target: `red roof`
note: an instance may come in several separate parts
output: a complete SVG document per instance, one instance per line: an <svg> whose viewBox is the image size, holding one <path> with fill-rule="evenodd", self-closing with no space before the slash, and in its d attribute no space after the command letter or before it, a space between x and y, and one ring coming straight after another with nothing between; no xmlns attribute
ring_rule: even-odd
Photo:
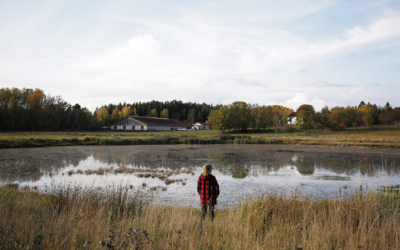
<svg viewBox="0 0 400 250"><path fill-rule="evenodd" d="M191 126L185 123L178 120L163 118L142 117L138 117L134 116L130 118L132 118L147 125L148 126L162 126L181 127L191 127Z"/></svg>

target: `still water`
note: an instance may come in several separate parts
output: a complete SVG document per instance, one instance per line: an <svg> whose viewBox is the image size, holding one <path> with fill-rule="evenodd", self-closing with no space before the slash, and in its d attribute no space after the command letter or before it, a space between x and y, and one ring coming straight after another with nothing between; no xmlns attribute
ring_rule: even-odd
<svg viewBox="0 0 400 250"><path fill-rule="evenodd" d="M400 149L364 149L350 148L260 145L161 145L159 146L99 146L14 149L0 149L0 184L11 183L18 183L20 188L27 187L43 191L46 187L63 185L80 186L100 189L110 186L132 186L133 190L138 189L151 193L157 203L166 204L199 205L199 199L196 191L197 179L201 172L201 166L206 163L214 165L213 173L219 182L221 193L218 202L218 207L225 207L240 200L245 196L257 196L273 190L286 193L297 192L301 195L323 198L331 197L336 198L351 192L377 191L380 187L400 184L399 176L400 164ZM167 185L165 180L171 180L174 182Z"/></svg>

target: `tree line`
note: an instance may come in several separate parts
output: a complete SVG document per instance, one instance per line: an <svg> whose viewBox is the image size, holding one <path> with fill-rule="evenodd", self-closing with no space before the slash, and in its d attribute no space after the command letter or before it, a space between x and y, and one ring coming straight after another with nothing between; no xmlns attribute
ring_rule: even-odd
<svg viewBox="0 0 400 250"><path fill-rule="evenodd" d="M315 112L314 108L310 105L301 105L296 112L297 116L296 123L299 129L306 130L313 128L320 129L322 133L325 127L333 130L339 130L351 127L355 127L361 125L370 126L378 124L389 124L392 122L400 122L400 107L392 108L388 101L385 106L379 106L361 101L358 106L334 107L330 109L326 106L319 112Z"/></svg>
<svg viewBox="0 0 400 250"><path fill-rule="evenodd" d="M78 104L72 105L59 96L46 95L42 89L37 89L0 88L0 130L87 130L110 125L126 117L135 115L140 116L157 117L175 119L191 124L197 122L207 122L211 128L221 130L255 130L276 127L294 122L300 130L307 130L312 128L321 129L328 128L334 130L363 124L369 126L390 121L400 121L400 108L392 108L389 103L382 107L375 104L361 102L358 106L336 107L331 108L325 107L320 111L315 111L313 106L304 104L296 110L296 118L287 117L294 111L289 108L277 105L264 106L237 101L229 105L216 105L193 103L174 100L165 102L155 101L112 104L104 105L92 112Z"/></svg>
<svg viewBox="0 0 400 250"><path fill-rule="evenodd" d="M61 96L52 96L37 88L36 89L0 88L0 130L28 130L32 131L39 130L88 130L111 125L122 119L132 115L176 119L190 124L197 122L202 122L206 121L209 114L213 109L218 109L221 105L214 106L204 103L201 104L189 102L185 103L176 100L164 102L157 101L125 103L103 105L92 113L86 107L82 107L78 103L73 105L64 100Z"/></svg>
<svg viewBox="0 0 400 250"><path fill-rule="evenodd" d="M283 106L278 105L262 106L238 101L228 105L224 105L217 109L211 111L207 121L207 123L211 128L223 131L228 130L246 130L249 128L253 130L263 129L264 130L268 127L277 127L288 122L288 115L292 113L293 110Z"/></svg>
<svg viewBox="0 0 400 250"><path fill-rule="evenodd" d="M205 122L212 110L217 109L223 105L218 105L214 106L209 104L203 103L201 104L189 102L184 103L176 100L163 102L152 100L154 101L148 102L120 103L118 105L112 104L104 105L94 111L94 117L96 117L96 121L102 124L109 125L129 116L141 116L166 118L179 120L191 125L197 122Z"/></svg>
<svg viewBox="0 0 400 250"><path fill-rule="evenodd" d="M37 89L0 88L0 130L56 130L79 129L88 129L93 122L93 118L91 113L87 108L83 108L78 104L73 106L67 102L60 96L45 95L43 90L36 88Z"/></svg>
<svg viewBox="0 0 400 250"><path fill-rule="evenodd" d="M223 131L228 130L248 130L249 128L253 130L263 129L264 130L268 127L272 127L276 129L280 126L290 124L295 124L298 129L306 131L313 128L319 129L323 132L324 128L328 128L332 130L338 130L361 125L371 126L372 125L389 123L393 121L400 121L400 108L392 108L389 103L382 107L362 101L358 106L336 107L330 108L326 106L320 111L316 112L312 105L305 104L300 106L294 113L292 109L277 105L263 106L242 102L235 102L229 105L222 106L218 109L211 111L209 116L207 122L211 128ZM286 126L288 132L293 131L291 127ZM294 116L288 116L293 112Z"/></svg>

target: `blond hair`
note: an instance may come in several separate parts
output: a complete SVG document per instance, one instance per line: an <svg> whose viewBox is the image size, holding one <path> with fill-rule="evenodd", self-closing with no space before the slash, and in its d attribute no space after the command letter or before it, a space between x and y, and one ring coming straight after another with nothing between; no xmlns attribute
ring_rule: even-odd
<svg viewBox="0 0 400 250"><path fill-rule="evenodd" d="M208 173L209 175L212 169L212 165L210 164L204 164L202 168L202 173L205 177L206 175L207 177Z"/></svg>

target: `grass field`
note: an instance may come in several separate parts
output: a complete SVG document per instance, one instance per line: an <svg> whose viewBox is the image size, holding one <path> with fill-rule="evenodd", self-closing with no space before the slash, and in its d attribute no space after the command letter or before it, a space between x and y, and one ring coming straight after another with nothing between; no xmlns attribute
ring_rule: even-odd
<svg viewBox="0 0 400 250"><path fill-rule="evenodd" d="M0 190L0 249L7 249L224 249L295 249L300 245L305 249L400 249L400 223L399 194L382 195L370 193L364 196L354 194L341 200L330 200L318 201L311 199L299 199L294 195L286 197L272 192L261 198L251 200L226 209L217 209L214 221L208 219L200 220L200 209L176 206L158 206L145 200L143 194L136 191L132 197L127 196L128 187L113 192L105 190L100 197L98 190L65 189L43 194L31 191L21 191L3 186Z"/></svg>
<svg viewBox="0 0 400 250"><path fill-rule="evenodd" d="M303 145L350 146L373 147L400 147L400 126L377 126L372 128L361 127L339 131L332 131L326 130L322 133L316 130L311 130L308 135L302 132L284 133L280 128L276 135L274 129L268 129L267 132L251 133L232 133L228 135L222 135L217 131L213 130L203 131L186 131L144 132L117 131L83 132L76 131L68 132L0 132L0 147L6 148L11 147L57 146L80 145L116 145L149 144L223 144L227 143L242 144L298 144Z"/></svg>

